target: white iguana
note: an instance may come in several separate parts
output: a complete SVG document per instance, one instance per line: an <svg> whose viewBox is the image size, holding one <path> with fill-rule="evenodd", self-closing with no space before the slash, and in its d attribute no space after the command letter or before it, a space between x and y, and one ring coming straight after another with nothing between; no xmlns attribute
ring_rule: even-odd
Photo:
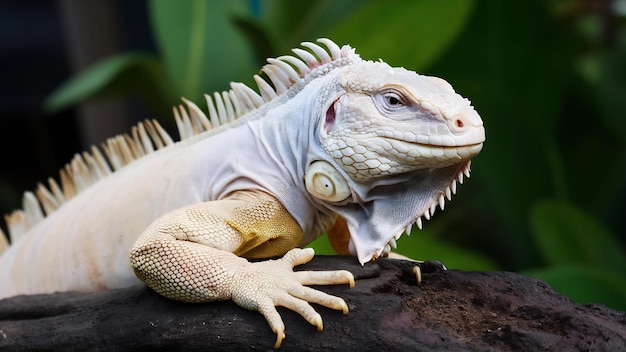
<svg viewBox="0 0 626 352"><path fill-rule="evenodd" d="M6 217L12 244L8 249L3 233L0 237L0 297L71 290L85 291L124 287L137 284L140 280L164 296L180 301L199 302L230 299L243 307L261 312L277 335L276 348L284 337L284 326L275 306L284 306L295 311L321 330L322 318L307 302L319 304L348 313L346 302L303 285L355 283L352 274L346 271L294 272L292 267L309 261L314 255L313 249L301 249L325 231L331 234L331 242L338 252L355 254L362 264L388 253L402 233L430 218L438 204L443 210L445 197L450 199L464 175L469 176L470 159L480 151L485 138L483 123L473 107L444 80L376 62L362 60L349 45L340 47L326 38L315 43L301 43L305 49L293 49L294 55L270 59L262 71L270 80L255 76L260 95L242 83L232 83L229 91L207 96L208 117L190 101L173 109L182 141L175 143L155 121L140 123L130 134L109 139L103 146L106 159L97 148L78 155L60 172L61 187L51 178L48 187L39 185L35 193L25 192L23 208ZM251 262L245 259L279 256L283 259Z"/></svg>

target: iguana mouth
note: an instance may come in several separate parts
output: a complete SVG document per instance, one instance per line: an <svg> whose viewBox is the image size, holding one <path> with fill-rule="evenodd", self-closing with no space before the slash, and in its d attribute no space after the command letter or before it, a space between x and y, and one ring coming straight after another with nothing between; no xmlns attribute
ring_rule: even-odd
<svg viewBox="0 0 626 352"><path fill-rule="evenodd" d="M462 151L465 153L469 153L468 157L470 158L475 155L481 150L484 143L482 142L478 143L455 145L435 144L437 143L421 142L416 140L402 139L393 137L383 136L385 135L376 137L390 141L389 140L405 144L409 146L415 146L423 148L430 150L438 150L444 152L451 152L455 150Z"/></svg>
<svg viewBox="0 0 626 352"><path fill-rule="evenodd" d="M421 134L419 135L409 132L396 132L391 130L376 131L376 137L388 140L391 140L412 145L417 145L430 148L452 149L455 148L470 148L481 147L484 143L483 141L472 143L457 144L450 141L445 141L436 135L425 135Z"/></svg>

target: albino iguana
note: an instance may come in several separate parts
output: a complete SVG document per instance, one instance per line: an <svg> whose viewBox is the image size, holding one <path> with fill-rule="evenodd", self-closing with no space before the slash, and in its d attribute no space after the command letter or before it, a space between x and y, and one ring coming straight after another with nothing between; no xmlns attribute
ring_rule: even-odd
<svg viewBox="0 0 626 352"><path fill-rule="evenodd" d="M261 312L277 335L276 348L284 337L284 326L275 306L284 306L295 311L321 330L322 318L307 302L316 303L348 313L346 302L303 285L355 283L348 271L294 272L292 267L311 260L313 249L299 249L327 231L337 252L354 254L362 264L388 253L402 233L430 218L438 204L443 210L445 197L450 199L464 175L469 176L470 159L480 152L485 138L484 124L468 100L455 93L448 82L377 62L362 60L349 45L340 47L328 39L320 39L319 44L305 43L291 55L270 59L262 71L270 80L255 76L261 95L241 83L232 83L229 91L207 97L208 117L190 101L173 109L182 141L175 143L155 121L140 123L130 134L109 139L103 147L106 159L96 147L75 157L60 173L61 187L51 178L48 187L39 185L35 193L25 192L23 208L6 217L12 244L9 248L1 233L0 297L71 290L85 291L124 287L143 282L163 296L182 301L199 302L230 299L243 307ZM246 259L279 256L283 259L250 262Z"/></svg>

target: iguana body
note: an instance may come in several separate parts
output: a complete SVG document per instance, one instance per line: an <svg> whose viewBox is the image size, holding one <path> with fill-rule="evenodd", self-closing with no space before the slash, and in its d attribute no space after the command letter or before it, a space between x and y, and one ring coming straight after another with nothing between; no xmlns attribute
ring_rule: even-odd
<svg viewBox="0 0 626 352"><path fill-rule="evenodd" d="M277 335L279 347L285 329L274 305L292 308L321 330L322 319L306 302L314 302L347 312L345 301L302 285L354 283L352 275L345 271L313 272L292 272L292 267L312 259L313 251L296 249L305 246L326 230L344 240L337 250L357 255L362 264L388 252L389 248L408 226L430 216L436 207L455 191L456 181L469 173L469 160L480 151L485 137L481 119L466 99L457 95L445 81L376 62L363 61L348 45L340 48L328 40L320 40L326 47L304 42L309 51L294 49L296 56L271 59L263 70L271 80L272 87L256 75L261 97L242 84L233 84L231 91L209 97L209 119L192 103L174 110L182 140L176 144L154 123L140 124L131 136L112 138L105 148L108 164L96 149L77 157L61 174L62 188L50 180L50 191L41 185L35 197L27 192L23 209L7 217L13 244L0 258L0 296L70 290L92 290L130 286L140 279L167 298L195 302L231 299L244 307L262 312ZM245 258L265 258L286 254L279 260L250 263ZM346 220L333 227L338 216ZM40 214L39 202L48 215Z"/></svg>

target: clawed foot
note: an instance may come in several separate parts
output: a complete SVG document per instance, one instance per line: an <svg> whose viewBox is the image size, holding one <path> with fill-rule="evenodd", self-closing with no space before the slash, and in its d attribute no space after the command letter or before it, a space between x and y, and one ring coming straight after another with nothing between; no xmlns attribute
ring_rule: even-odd
<svg viewBox="0 0 626 352"><path fill-rule="evenodd" d="M441 262L437 260L428 260L426 261L418 261L417 265L413 269L413 273L415 274L418 285L421 283L422 276L422 272L429 273L447 270L447 267Z"/></svg>
<svg viewBox="0 0 626 352"><path fill-rule="evenodd" d="M416 263L417 265L413 267L412 271L416 278L418 285L421 283L422 277L422 273L430 273L448 270L446 266L441 261L435 260L419 261L394 252L388 253L388 257L394 259L407 260Z"/></svg>
<svg viewBox="0 0 626 352"><path fill-rule="evenodd" d="M285 326L275 306L282 306L297 312L320 331L324 328L321 316L311 306L309 302L319 304L348 314L348 307L343 299L305 286L303 285L322 285L349 284L351 288L355 285L353 274L345 270L329 271L304 271L294 272L293 267L310 261L314 255L313 248L302 249L296 248L286 253L281 259L252 263L244 267L233 276L233 283L231 291L231 297L234 302L245 308L258 311L264 315L272 330L278 336L274 347L279 348L285 336Z"/></svg>

